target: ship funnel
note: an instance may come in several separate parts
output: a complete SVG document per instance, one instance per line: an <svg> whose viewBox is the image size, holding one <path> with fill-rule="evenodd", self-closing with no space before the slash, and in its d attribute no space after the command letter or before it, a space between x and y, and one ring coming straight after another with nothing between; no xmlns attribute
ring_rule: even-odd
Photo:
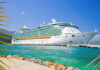
<svg viewBox="0 0 100 70"><path fill-rule="evenodd" d="M25 24L24 27L24 28L28 28Z"/></svg>
<svg viewBox="0 0 100 70"><path fill-rule="evenodd" d="M56 21L53 17L52 19L52 22L55 23L56 23Z"/></svg>

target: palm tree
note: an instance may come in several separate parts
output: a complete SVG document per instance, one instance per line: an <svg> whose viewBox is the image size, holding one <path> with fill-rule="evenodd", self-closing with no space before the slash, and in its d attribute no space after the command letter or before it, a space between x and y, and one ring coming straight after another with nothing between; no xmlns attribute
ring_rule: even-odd
<svg viewBox="0 0 100 70"><path fill-rule="evenodd" d="M1 28L0 29L0 44L3 44L13 46L5 41L10 39L10 35L5 33L4 34L5 30L7 33L8 30ZM3 50L2 52L2 49L7 51L11 51L10 50L5 48L2 46L0 46L0 57L2 57L8 60L10 60L6 58L7 52L6 54ZM1 20L3 18L8 18L8 16L0 16L0 22L7 22L9 21ZM7 67L9 68L7 64L1 60L0 59L0 63L1 63ZM4 68L1 64L0 66L0 70L3 69L1 70L6 70L6 68ZM6 14L8 12L1 12L0 10L0 14ZM6 26L8 25L0 24L0 26ZM6 2L0 2L0 4L4 3ZM0 9L3 9L1 6ZM2 31L3 31L4 32L2 32Z"/></svg>

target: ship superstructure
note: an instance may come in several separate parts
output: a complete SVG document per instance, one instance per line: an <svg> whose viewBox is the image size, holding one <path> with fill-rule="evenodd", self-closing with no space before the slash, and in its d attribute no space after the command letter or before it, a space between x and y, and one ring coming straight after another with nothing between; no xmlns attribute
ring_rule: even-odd
<svg viewBox="0 0 100 70"><path fill-rule="evenodd" d="M46 24L47 25L42 25L39 27L38 27L31 29L27 28L29 27L23 26L25 27L15 32L12 39L12 44L66 44L71 43L76 44L87 43L98 33L96 32L80 32L77 26L75 26L71 23L63 22L56 22L56 20L54 19L51 20L54 22L50 23Z"/></svg>

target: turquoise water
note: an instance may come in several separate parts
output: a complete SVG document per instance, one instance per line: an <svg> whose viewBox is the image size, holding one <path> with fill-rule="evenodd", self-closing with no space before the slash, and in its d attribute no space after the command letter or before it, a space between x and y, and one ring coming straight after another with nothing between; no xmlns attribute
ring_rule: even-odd
<svg viewBox="0 0 100 70"><path fill-rule="evenodd" d="M19 55L23 57L31 58L35 58L40 59L45 61L52 60L56 62L57 63L61 63L67 65L65 66L70 66L81 69L82 70L96 70L96 68L100 67L98 66L94 69L93 68L100 60L98 60L93 64L88 67L89 68L85 67L85 66L90 62L97 56L100 54L100 49L94 48L90 48L78 47L74 47L58 46L41 46L25 45L14 45L15 47L8 46L6 45L1 45L11 50L11 52L7 52L8 54L13 55ZM84 66L85 68L83 69ZM99 68L98 70L100 70Z"/></svg>

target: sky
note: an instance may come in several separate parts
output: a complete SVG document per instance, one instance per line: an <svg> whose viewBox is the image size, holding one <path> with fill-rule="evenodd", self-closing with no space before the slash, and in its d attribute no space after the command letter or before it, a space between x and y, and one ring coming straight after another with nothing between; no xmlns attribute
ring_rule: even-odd
<svg viewBox="0 0 100 70"><path fill-rule="evenodd" d="M6 15L10 17L11 18L2 18L8 21L10 21L10 23L8 23L0 22L1 23L9 25L5 27L2 27L6 29L7 29L11 31L15 31L21 29L19 28L23 28L24 25L26 25L30 28L34 28L38 26L40 26L41 23L46 22L51 22L51 19L54 18L55 18L57 22L72 22L72 24L79 27L80 31L85 32L94 31L94 29L97 29L98 33L100 33L100 0L8 0L8 3L2 4L0 4L0 6L4 8L0 11L5 11L9 13L5 14L0 14L1 15Z"/></svg>

